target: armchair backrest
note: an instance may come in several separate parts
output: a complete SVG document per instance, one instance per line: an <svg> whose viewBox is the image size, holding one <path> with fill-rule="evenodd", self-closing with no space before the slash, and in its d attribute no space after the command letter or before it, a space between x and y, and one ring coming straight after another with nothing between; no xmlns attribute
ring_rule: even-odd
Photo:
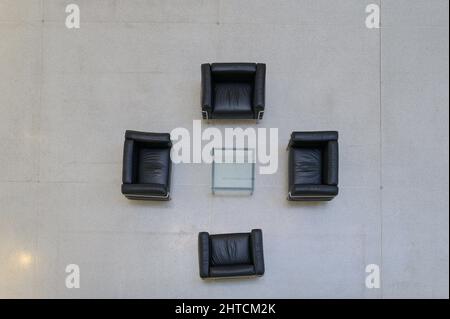
<svg viewBox="0 0 450 319"><path fill-rule="evenodd" d="M320 143L324 143L330 141L338 141L338 132L334 131L324 131L322 132L292 132L291 137L289 144L290 147L300 147L308 145L308 146L319 145Z"/></svg>
<svg viewBox="0 0 450 319"><path fill-rule="evenodd" d="M212 77L214 81L230 81L228 80L237 81L253 81L255 76L256 70L256 63L213 63L211 66L211 71Z"/></svg>
<svg viewBox="0 0 450 319"><path fill-rule="evenodd" d="M130 140L150 146L157 148L171 148L172 144L169 133L158 133L142 132L127 130L125 134L125 139Z"/></svg>

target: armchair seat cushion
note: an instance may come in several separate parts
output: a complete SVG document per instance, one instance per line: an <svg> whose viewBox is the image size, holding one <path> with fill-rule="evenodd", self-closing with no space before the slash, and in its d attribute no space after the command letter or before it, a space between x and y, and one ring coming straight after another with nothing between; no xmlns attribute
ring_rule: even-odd
<svg viewBox="0 0 450 319"><path fill-rule="evenodd" d="M322 184L322 149L318 147L319 148L304 148L293 148L290 153L292 157L292 163L294 167L295 174L294 175L294 184Z"/></svg>
<svg viewBox="0 0 450 319"><path fill-rule="evenodd" d="M137 183L144 184L160 184L165 185L169 176L170 149L165 148L139 148L138 163L138 170Z"/></svg>
<svg viewBox="0 0 450 319"><path fill-rule="evenodd" d="M234 234L230 236L224 235L214 235L210 236L211 254L211 266L220 266L238 264L251 264L251 259L249 247L250 247L249 238L249 234Z"/></svg>
<svg viewBox="0 0 450 319"><path fill-rule="evenodd" d="M229 114L238 114L236 113L252 114L252 86L248 83L243 82L241 83L237 83L219 82L215 84L214 91L214 100L215 102L213 111L214 113Z"/></svg>

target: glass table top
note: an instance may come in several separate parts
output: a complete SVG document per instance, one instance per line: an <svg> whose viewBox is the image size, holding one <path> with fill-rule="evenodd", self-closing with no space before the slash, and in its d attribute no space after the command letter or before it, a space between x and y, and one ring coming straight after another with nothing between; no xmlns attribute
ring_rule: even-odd
<svg viewBox="0 0 450 319"><path fill-rule="evenodd" d="M222 149L213 149L212 156L213 156L212 169L212 190L213 194L223 191L226 192L230 191L247 193L252 194L254 189L255 169L255 153L253 149Z"/></svg>

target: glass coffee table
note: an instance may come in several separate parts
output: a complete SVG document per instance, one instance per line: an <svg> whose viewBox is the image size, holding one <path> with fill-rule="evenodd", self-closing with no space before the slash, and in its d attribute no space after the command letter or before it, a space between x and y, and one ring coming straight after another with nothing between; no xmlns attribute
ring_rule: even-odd
<svg viewBox="0 0 450 319"><path fill-rule="evenodd" d="M212 166L212 193L215 194L219 192L224 193L235 192L233 193L253 194L255 175L255 151L252 149L239 149L215 148L212 152L213 159Z"/></svg>

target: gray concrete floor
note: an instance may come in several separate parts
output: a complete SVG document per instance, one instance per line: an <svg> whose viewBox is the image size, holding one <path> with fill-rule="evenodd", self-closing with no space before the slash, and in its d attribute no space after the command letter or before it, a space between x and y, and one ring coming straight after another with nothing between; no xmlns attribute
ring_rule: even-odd
<svg viewBox="0 0 450 319"><path fill-rule="evenodd" d="M0 159L0 297L127 297L238 298L245 297L326 298L330 297L379 298L404 297L449 298L449 90L449 3L445 0L303 0L257 0L177 0L155 1L133 0L0 0L0 133L2 137ZM280 140L279 171L274 175L258 176L253 197L213 197L210 190L210 166L201 164L174 166L173 200L167 203L131 202L120 194L123 135L126 129L167 132L176 127L191 128L193 119L199 119L200 63L217 61L251 61L268 63L266 113L258 127L278 127ZM340 131L340 195L329 204L293 204L287 202L287 155L284 150L292 130L332 130ZM212 233L248 231L256 226L264 230L266 274L260 279L205 282L198 277L197 232L206 230ZM81 29L65 29L65 5L71 2L81 5ZM370 3L381 4L382 29L365 28L365 6ZM382 283L380 290L365 288L366 264L380 264ZM81 289L65 288L66 264L77 263L81 269Z"/></svg>

